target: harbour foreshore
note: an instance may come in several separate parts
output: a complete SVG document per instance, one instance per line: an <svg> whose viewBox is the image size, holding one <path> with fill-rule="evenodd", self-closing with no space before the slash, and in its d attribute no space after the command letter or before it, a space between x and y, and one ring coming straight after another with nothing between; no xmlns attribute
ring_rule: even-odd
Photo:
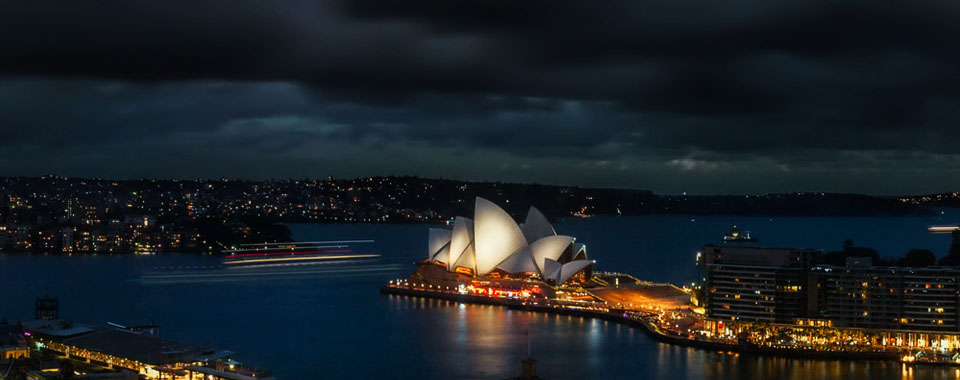
<svg viewBox="0 0 960 380"><path fill-rule="evenodd" d="M440 290L418 288L400 285L390 284L381 286L380 292L384 294L439 299L462 303L502 306L518 310L576 316L606 320L640 329L653 339L664 343L726 353L750 354L797 358L830 360L901 360L904 352L900 350L874 351L833 350L827 351L805 348L775 347L736 343L728 343L692 338L676 334L662 328L650 320L653 314L639 311L614 308L586 303L575 303L546 300L529 301L530 300L483 296Z"/></svg>

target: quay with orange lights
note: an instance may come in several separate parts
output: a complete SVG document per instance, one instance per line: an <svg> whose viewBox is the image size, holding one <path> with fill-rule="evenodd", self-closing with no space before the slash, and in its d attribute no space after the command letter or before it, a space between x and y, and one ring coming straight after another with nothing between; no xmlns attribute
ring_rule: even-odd
<svg viewBox="0 0 960 380"><path fill-rule="evenodd" d="M906 356L915 357L901 350L886 350L830 349L811 347L794 347L745 343L736 339L708 337L695 328L679 329L674 322L696 312L689 309L666 309L648 305L636 305L632 308L626 308L621 304L611 304L601 301L583 301L564 299L548 299L534 296L512 295L503 290L474 288L465 292L461 289L442 288L400 279L391 281L380 288L381 293L402 296L430 298L468 304L479 304L501 306L524 311L548 313L606 320L637 328L659 342L708 350L734 355L751 354L814 359L902 360L906 363L927 363L923 360L904 360Z"/></svg>

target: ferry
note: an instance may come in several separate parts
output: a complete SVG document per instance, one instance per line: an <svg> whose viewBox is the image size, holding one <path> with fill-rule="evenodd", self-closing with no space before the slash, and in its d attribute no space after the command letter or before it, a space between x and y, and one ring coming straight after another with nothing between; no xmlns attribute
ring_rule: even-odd
<svg viewBox="0 0 960 380"><path fill-rule="evenodd" d="M222 261L223 267L268 266L320 264L327 263L341 263L347 261L365 261L379 258L380 254L366 253L355 253L350 245L374 243L374 240L337 240L329 241L290 242L242 244L232 249L225 251L228 255Z"/></svg>

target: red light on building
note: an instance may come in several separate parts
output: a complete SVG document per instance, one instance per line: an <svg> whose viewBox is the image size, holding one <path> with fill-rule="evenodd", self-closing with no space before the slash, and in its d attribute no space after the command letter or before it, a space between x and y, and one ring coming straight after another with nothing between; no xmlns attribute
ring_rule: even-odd
<svg viewBox="0 0 960 380"><path fill-rule="evenodd" d="M529 289L516 289L506 288L484 287L468 287L467 290L472 294L482 296L497 298L530 298L536 291Z"/></svg>

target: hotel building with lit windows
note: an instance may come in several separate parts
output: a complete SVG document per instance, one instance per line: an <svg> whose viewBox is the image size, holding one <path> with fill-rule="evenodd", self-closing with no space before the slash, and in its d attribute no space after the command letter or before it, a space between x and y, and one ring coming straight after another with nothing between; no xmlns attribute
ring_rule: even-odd
<svg viewBox="0 0 960 380"><path fill-rule="evenodd" d="M873 266L869 258L849 258L844 266L821 264L823 256L820 250L706 245L699 252L697 260L704 274L702 302L708 320L716 322L751 322L816 325L844 328L925 332L960 333L960 267L905 267Z"/></svg>
<svg viewBox="0 0 960 380"><path fill-rule="evenodd" d="M817 266L811 269L810 284L818 290L811 298L811 303L817 306L810 317L831 321L834 326L859 328L951 332L960 332L960 324L957 313L960 302L960 268L946 267L853 267Z"/></svg>
<svg viewBox="0 0 960 380"><path fill-rule="evenodd" d="M708 317L725 320L739 320L761 322L792 322L807 314L807 290L806 283L810 262L820 255L820 250L808 249L769 248L742 246L725 246L705 245L699 253L697 260L704 273L704 297L703 304Z"/></svg>

